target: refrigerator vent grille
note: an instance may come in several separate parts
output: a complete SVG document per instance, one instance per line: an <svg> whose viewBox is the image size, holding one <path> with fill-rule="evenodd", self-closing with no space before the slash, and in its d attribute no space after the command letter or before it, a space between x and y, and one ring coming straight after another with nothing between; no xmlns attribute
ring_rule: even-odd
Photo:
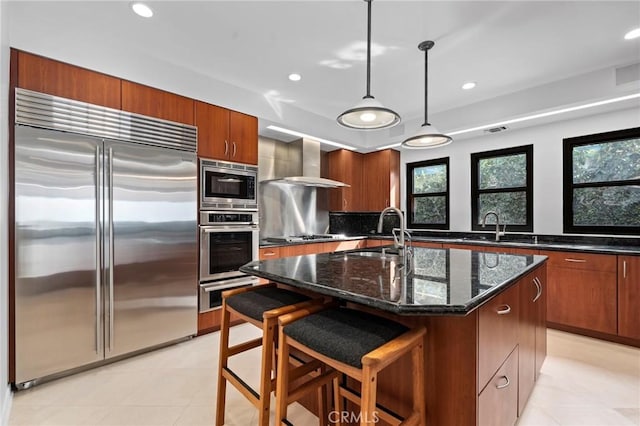
<svg viewBox="0 0 640 426"><path fill-rule="evenodd" d="M197 128L192 126L91 104L23 89L16 88L15 120L17 124L22 124L37 127L63 131L108 139L113 139L154 146L193 152L197 151Z"/></svg>

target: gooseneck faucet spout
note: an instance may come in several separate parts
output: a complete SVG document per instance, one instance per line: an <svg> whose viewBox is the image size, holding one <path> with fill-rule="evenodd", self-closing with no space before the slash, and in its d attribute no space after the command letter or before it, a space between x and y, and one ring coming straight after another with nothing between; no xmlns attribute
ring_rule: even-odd
<svg viewBox="0 0 640 426"><path fill-rule="evenodd" d="M405 243L405 230L406 232L404 216L402 212L398 208L392 207L386 207L381 213L379 217L377 230L378 234L382 232L383 222L384 217L387 213L392 212L396 213L400 220L400 227L399 238L394 233L394 247L398 249L401 255L404 249Z"/></svg>
<svg viewBox="0 0 640 426"><path fill-rule="evenodd" d="M500 219L498 213L494 211L487 211L484 216L482 220L482 227L484 228L486 224L486 220L489 215L491 215L495 216L496 222L496 231L495 240L498 241L500 240L500 236L504 236L506 231L506 223L502 232L500 230Z"/></svg>

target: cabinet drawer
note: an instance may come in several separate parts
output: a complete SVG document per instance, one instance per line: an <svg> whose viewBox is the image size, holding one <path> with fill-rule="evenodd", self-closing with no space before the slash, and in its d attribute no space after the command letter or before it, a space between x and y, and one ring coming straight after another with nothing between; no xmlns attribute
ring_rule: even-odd
<svg viewBox="0 0 640 426"><path fill-rule="evenodd" d="M259 259L262 260L266 260L273 259L277 258L281 256L281 248L279 247L267 247L265 248L260 248L259 251Z"/></svg>
<svg viewBox="0 0 640 426"><path fill-rule="evenodd" d="M352 240L348 241L339 241L323 243L323 252L334 252L350 250L356 249L360 248L364 246L364 240Z"/></svg>
<svg viewBox="0 0 640 426"><path fill-rule="evenodd" d="M519 285L515 285L492 299L479 309L478 318L478 392L483 388L500 367L517 344L519 328Z"/></svg>
<svg viewBox="0 0 640 426"><path fill-rule="evenodd" d="M593 254L589 253L571 252L540 251L540 254L549 257L548 263L550 267L556 267L586 270L593 270L605 272L616 272L616 255L611 255Z"/></svg>
<svg viewBox="0 0 640 426"><path fill-rule="evenodd" d="M496 373L490 380L486 387L479 396L478 401L478 425L482 426L486 425L499 426L505 425L513 426L517 419L518 385L518 350L516 347L512 352Z"/></svg>

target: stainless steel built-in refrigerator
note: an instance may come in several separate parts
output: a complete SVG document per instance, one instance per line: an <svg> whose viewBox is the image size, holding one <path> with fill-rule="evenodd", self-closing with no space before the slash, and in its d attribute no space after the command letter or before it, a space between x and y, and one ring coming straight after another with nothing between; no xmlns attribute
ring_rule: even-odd
<svg viewBox="0 0 640 426"><path fill-rule="evenodd" d="M196 128L18 89L16 97L15 169L15 384L19 387L29 386L36 380L107 359L194 335L197 327L197 163L195 151Z"/></svg>

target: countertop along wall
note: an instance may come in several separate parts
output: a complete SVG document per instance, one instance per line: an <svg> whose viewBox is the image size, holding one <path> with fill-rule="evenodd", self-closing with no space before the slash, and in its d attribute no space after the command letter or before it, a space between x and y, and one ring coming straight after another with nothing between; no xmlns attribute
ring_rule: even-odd
<svg viewBox="0 0 640 426"><path fill-rule="evenodd" d="M0 1L0 111L0 425L8 424L8 420L11 403L11 391L8 385L8 234L8 191L9 187L8 178L8 169L9 165L8 154L8 123L9 115L7 109L9 92L9 59L10 55L8 29L7 2Z"/></svg>
<svg viewBox="0 0 640 426"><path fill-rule="evenodd" d="M534 183L533 191L534 202L534 234L563 235L562 172L563 150L563 138L572 137L629 128L638 127L640 112L637 108L632 108L519 129L509 130L499 133L458 141L454 138L453 143L443 148L419 150L401 150L402 211L406 210L406 163L446 157L450 157L450 231L467 232L471 230L470 172L470 153L534 144L533 155Z"/></svg>

